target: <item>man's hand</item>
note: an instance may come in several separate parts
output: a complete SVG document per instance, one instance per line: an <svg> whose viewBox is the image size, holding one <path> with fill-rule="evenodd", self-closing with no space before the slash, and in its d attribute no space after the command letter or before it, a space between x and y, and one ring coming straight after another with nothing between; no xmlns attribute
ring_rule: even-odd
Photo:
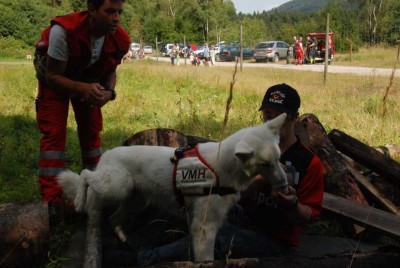
<svg viewBox="0 0 400 268"><path fill-rule="evenodd" d="M104 90L102 91L104 95L103 101L100 102L96 105L100 107L101 107L105 105L107 103L112 99L112 91L108 90Z"/></svg>
<svg viewBox="0 0 400 268"><path fill-rule="evenodd" d="M283 207L292 208L296 206L298 202L298 197L297 199L296 191L293 187L289 186L288 188L288 192L284 193L281 191L274 191L273 194L276 197L277 203L281 204Z"/></svg>
<svg viewBox="0 0 400 268"><path fill-rule="evenodd" d="M85 87L85 89L82 93L81 101L85 101L93 105L101 107L105 105L107 102L111 100L112 96L112 92L107 90L101 85L97 83L91 83L93 84L88 84L88 87Z"/></svg>
<svg viewBox="0 0 400 268"><path fill-rule="evenodd" d="M81 92L82 96L81 97L81 101L85 101L90 103L94 105L96 105L104 100L104 87L101 85L97 83L92 83L90 84L86 84L86 85Z"/></svg>

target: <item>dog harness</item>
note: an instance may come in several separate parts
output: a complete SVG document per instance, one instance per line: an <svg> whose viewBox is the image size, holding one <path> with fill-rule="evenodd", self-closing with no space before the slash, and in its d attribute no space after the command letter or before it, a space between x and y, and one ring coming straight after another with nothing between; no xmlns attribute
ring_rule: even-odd
<svg viewBox="0 0 400 268"><path fill-rule="evenodd" d="M185 206L184 199L185 196L205 196L211 194L225 195L238 193L233 187L221 187L219 184L219 177L211 166L205 160L200 154L198 150L198 145L193 148L187 147L180 147L176 149L174 155L169 159L174 163L173 178L173 185L177 200L183 208Z"/></svg>

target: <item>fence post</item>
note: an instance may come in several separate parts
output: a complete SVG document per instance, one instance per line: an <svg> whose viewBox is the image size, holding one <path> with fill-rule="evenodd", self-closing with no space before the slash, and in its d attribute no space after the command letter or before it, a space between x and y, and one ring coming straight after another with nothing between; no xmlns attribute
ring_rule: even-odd
<svg viewBox="0 0 400 268"><path fill-rule="evenodd" d="M324 73L324 84L326 84L327 80L328 65L329 47L329 37L330 39L329 32L329 13L327 13L326 26L326 31L325 48L325 56Z"/></svg>

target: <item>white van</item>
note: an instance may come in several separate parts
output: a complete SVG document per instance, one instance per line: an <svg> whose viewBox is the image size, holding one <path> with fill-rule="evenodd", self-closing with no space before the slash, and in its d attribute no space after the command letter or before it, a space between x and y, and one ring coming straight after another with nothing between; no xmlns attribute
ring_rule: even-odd
<svg viewBox="0 0 400 268"><path fill-rule="evenodd" d="M162 56L168 57L170 54L172 50L173 46L173 44L171 43L168 44L167 43L163 51L162 52Z"/></svg>

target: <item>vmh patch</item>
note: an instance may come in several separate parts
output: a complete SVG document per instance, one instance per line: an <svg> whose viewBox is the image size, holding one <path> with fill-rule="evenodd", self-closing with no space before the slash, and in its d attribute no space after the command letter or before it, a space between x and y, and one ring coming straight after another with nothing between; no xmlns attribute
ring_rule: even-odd
<svg viewBox="0 0 400 268"><path fill-rule="evenodd" d="M185 195L195 195L204 194L203 189L206 188L218 186L218 179L216 174L206 162L198 154L197 147L195 149L186 153L184 158L179 159L175 166L174 173L174 177L175 185L176 189L181 191Z"/></svg>

